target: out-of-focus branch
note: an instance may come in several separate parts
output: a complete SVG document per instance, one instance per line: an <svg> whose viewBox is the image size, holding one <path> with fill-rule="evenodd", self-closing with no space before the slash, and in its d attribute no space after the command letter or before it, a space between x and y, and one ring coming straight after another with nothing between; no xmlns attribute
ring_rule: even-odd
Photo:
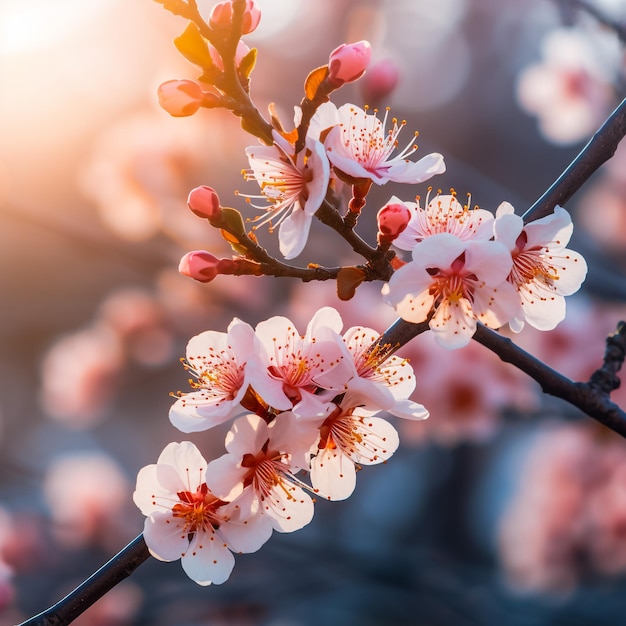
<svg viewBox="0 0 626 626"><path fill-rule="evenodd" d="M524 222L527 223L549 215L553 212L556 205L564 205L582 186L600 166L613 156L620 142L626 134L626 98L611 115L574 160L552 185L523 215Z"/></svg>
<svg viewBox="0 0 626 626"><path fill-rule="evenodd" d="M132 574L150 555L142 534L141 534L104 565L78 587L55 605L19 625L20 626L67 626L80 615L120 582Z"/></svg>

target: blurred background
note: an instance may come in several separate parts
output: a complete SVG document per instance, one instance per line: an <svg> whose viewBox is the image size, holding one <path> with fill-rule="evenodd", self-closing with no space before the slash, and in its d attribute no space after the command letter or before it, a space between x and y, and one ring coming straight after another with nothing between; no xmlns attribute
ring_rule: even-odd
<svg viewBox="0 0 626 626"><path fill-rule="evenodd" d="M156 106L156 87L167 79L197 77L171 44L186 24L151 0L0 1L0 626L15 624L56 602L142 531L143 519L131 500L137 470L155 460L167 442L192 438L209 460L223 454L223 428L189 437L173 429L167 418L172 393L188 385L179 360L190 337L206 329L223 331L235 315L252 324L275 314L290 316L302 331L317 308L327 303L340 309L346 326L361 324L383 330L395 319L379 300L380 285L363 285L350 303L337 302L334 284L226 276L202 286L177 274L178 260L188 250L203 248L227 257L227 244L185 208L188 190L203 183L215 187L224 204L247 210L233 190L256 193L241 177L245 146L255 143L228 113L216 110L174 120ZM410 358L418 375L416 398L432 412L426 423L397 423L402 445L387 465L362 470L355 495L343 503L318 502L313 523L298 533L273 537L257 554L240 556L227 584L201 589L185 576L179 565L150 560L74 623L85 626L176 625L295 626L317 624L472 626L615 625L626 611L626 443L565 404L540 394L538 386L477 344L452 354L436 348L428 334L417 338L400 353ZM438 0L257 0L264 14L260 27L245 40L260 49L251 92L262 113L272 101L287 124L301 98L304 77L341 43L367 38L374 48L371 70L361 81L338 92L333 101L392 107L392 113L420 132L420 152L442 151L449 169L431 183L492 211L505 199L521 214L544 192L623 97L626 2L618 0ZM582 292L568 301L568 317L554 332L524 332L515 340L566 375L583 381L601 364L605 337L626 314L626 146L590 180L567 207L574 214L575 234L570 246L586 256L590 271ZM356 263L339 238L316 225L299 263ZM407 201L427 190L389 185L373 189L359 227L364 238L374 239L373 212L394 194ZM260 232L261 241L275 251L275 240ZM626 393L617 390L615 400L626 406ZM214 2L199 0L207 15Z"/></svg>

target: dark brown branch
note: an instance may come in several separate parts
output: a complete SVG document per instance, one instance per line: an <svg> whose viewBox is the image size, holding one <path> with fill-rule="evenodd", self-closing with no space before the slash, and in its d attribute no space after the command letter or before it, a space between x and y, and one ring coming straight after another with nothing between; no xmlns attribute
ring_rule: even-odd
<svg viewBox="0 0 626 626"><path fill-rule="evenodd" d="M539 383L544 393L563 399L615 432L626 437L626 412L610 400L609 393L618 387L620 382L616 375L623 363L626 355L626 323L620 322L617 331L607 338L607 346L603 366L593 374L589 382L574 382L551 368L522 349L507 338L479 324L473 338L499 356L502 361L512 364ZM415 337L428 329L428 322L415 324L399 319L382 334L375 344L387 356Z"/></svg>
<svg viewBox="0 0 626 626"><path fill-rule="evenodd" d="M533 205L523 216L524 222L527 223L549 215L553 212L556 205L565 205L600 166L613 156L619 143L626 134L626 98L611 115L574 160L552 185Z"/></svg>
<svg viewBox="0 0 626 626"><path fill-rule="evenodd" d="M150 556L142 534L141 534L104 565L72 592L52 607L20 624L19 626L67 626L80 615L120 582L132 574Z"/></svg>

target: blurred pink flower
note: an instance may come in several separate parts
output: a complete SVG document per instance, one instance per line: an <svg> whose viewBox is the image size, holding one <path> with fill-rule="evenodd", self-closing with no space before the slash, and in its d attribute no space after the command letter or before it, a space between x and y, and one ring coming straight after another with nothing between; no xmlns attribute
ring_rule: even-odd
<svg viewBox="0 0 626 626"><path fill-rule="evenodd" d="M115 545L126 537L128 532L132 532L132 519L129 515L128 505L131 487L121 469L111 457L100 452L80 452L57 457L48 468L44 480L43 489L51 514L54 534L59 542L68 547L82 547L88 544L95 544L110 549L115 549Z"/></svg>
<svg viewBox="0 0 626 626"><path fill-rule="evenodd" d="M125 354L137 363L147 366L163 365L172 359L174 351L174 338L170 325L170 321L162 304L156 296L148 290L140 288L123 288L110 293L101 304L98 311L98 319L113 329L123 343Z"/></svg>
<svg viewBox="0 0 626 626"><path fill-rule="evenodd" d="M403 348L403 355L408 359L414 370L417 386L412 397L426 406L430 413L429 419L422 422L413 422L405 420L398 422L398 429L404 442L416 444L424 441L431 440L443 445L452 446L469 441L480 442L489 440L498 431L503 412L508 410L534 411L539 408L539 390L535 383L523 373L502 361L494 354L475 342L471 342L462 350L452 351L442 350L431 333L426 333L417 337Z"/></svg>
<svg viewBox="0 0 626 626"><path fill-rule="evenodd" d="M537 116L541 132L548 141L558 144L572 144L587 138L600 124L611 110L615 96L613 84L620 61L619 52L615 43L601 33L595 38L575 29L562 28L549 31L542 44L542 61L524 68L518 78L517 95L520 106L527 112Z"/></svg>
<svg viewBox="0 0 626 626"><path fill-rule="evenodd" d="M123 346L118 335L103 324L95 325L60 338L45 354L41 367L42 380L40 394L40 400L46 412L56 419L71 427L80 429L91 427L100 421L117 386L118 377L124 364Z"/></svg>
<svg viewBox="0 0 626 626"><path fill-rule="evenodd" d="M603 248L615 253L623 253L626 248L626 143L622 142L618 146L614 155L600 170L600 174L592 179L581 195L577 208L577 215L580 226Z"/></svg>
<svg viewBox="0 0 626 626"><path fill-rule="evenodd" d="M106 129L95 144L92 154L80 174L79 183L84 195L95 203L105 227L122 239L132 241L144 241L162 233L180 240L196 241L198 237L198 222L190 212L184 210L184 199L197 178L203 174L211 156L203 141L208 126L198 117L189 118L183 122L155 112L144 112L125 119ZM222 123L211 127L214 143L221 143L220 131L230 122L222 119ZM204 246L213 233L210 228L204 234ZM214 117L220 117L219 111L212 111ZM220 238L215 234L216 242Z"/></svg>
<svg viewBox="0 0 626 626"><path fill-rule="evenodd" d="M626 445L623 440L584 424L554 424L540 432L526 459L518 488L502 518L500 530L500 555L504 568L512 583L522 589L533 591L571 592L581 580L591 575L613 575L626 573Z"/></svg>

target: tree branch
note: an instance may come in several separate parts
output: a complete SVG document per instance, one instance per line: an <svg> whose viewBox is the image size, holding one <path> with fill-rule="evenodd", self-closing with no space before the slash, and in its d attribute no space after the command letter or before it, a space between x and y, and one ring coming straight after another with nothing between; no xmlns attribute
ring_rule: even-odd
<svg viewBox="0 0 626 626"><path fill-rule="evenodd" d="M594 373L588 382L574 382L548 366L509 340L479 323L473 339L499 356L502 361L512 364L539 383L543 392L566 401L621 436L626 437L626 412L610 400L609 393L619 387L620 382L616 375L622 366L626 353L626 322L620 322L616 332L608 337L603 366ZM384 332L374 344L373 349L378 348L387 357L410 340L428 329L428 322L415 324L399 319Z"/></svg>
<svg viewBox="0 0 626 626"><path fill-rule="evenodd" d="M150 555L142 534L141 534L104 565L78 587L55 605L17 626L67 626L80 615L120 582L132 574Z"/></svg>
<svg viewBox="0 0 626 626"><path fill-rule="evenodd" d="M549 215L553 212L556 205L564 205L575 194L597 169L614 155L618 145L626 133L626 98L616 109L573 161L552 185L523 215L524 222L527 223Z"/></svg>

